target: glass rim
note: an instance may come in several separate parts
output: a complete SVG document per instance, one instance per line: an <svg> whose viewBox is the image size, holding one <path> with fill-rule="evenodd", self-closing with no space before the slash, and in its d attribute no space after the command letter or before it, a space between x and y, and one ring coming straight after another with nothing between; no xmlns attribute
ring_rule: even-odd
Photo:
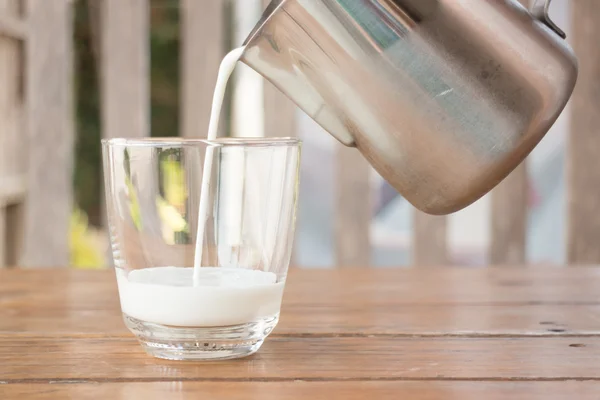
<svg viewBox="0 0 600 400"><path fill-rule="evenodd" d="M138 147L179 147L205 145L223 147L282 147L287 146L298 147L303 143L300 139L289 137L276 137L272 138L266 137L223 137L212 140L197 138L171 137L147 137L143 138L113 138L101 140L102 145L109 146Z"/></svg>

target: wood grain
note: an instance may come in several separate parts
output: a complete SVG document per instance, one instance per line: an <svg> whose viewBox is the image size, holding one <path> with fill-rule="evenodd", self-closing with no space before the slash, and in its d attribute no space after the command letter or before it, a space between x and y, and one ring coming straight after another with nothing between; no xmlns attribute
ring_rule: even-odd
<svg viewBox="0 0 600 400"><path fill-rule="evenodd" d="M489 258L491 263L495 265L524 264L526 260L527 201L527 170L525 162L519 166L492 191L491 200L491 237Z"/></svg>
<svg viewBox="0 0 600 400"><path fill-rule="evenodd" d="M350 267L365 266L370 264L371 252L370 229L372 209L371 207L370 166L357 149L346 147L341 144L336 144L336 167L335 238L336 242L335 253L335 263L341 267Z"/></svg>
<svg viewBox="0 0 600 400"><path fill-rule="evenodd" d="M8 266L11 267L18 265L19 258L22 253L24 238L24 224L23 224L25 213L25 207L23 202L16 202L10 205L6 209L6 231L11 233L7 238L6 246L7 250L6 255L6 261Z"/></svg>
<svg viewBox="0 0 600 400"><path fill-rule="evenodd" d="M0 152L0 268L10 264L10 259L15 250L11 239L21 232L12 233L8 226L15 214L7 207L24 200L26 184L24 177L25 164L23 155L25 133L23 129L23 111L24 105L23 92L23 42L15 39L23 39L24 31L20 31L24 24L19 14L19 2L15 0L0 0L0 88ZM19 218L18 224L21 228L24 222Z"/></svg>
<svg viewBox="0 0 600 400"><path fill-rule="evenodd" d="M170 362L148 357L134 338L116 338L22 337L11 335L0 337L0 375L4 381L13 382L30 379L41 380L165 380L193 379L198 380L355 380L422 379L531 380L600 379L597 361L600 356L600 338L503 338L424 338L372 337L273 337L268 339L258 353L246 359L208 363Z"/></svg>
<svg viewBox="0 0 600 400"><path fill-rule="evenodd" d="M99 72L101 128L102 137L106 139L119 137L136 138L151 136L150 115L150 14L150 0L89 0L88 5L91 23L90 27L92 35L92 49L95 53ZM105 198L104 193L101 198L102 225L107 226ZM106 256L112 265L112 254L107 247Z"/></svg>
<svg viewBox="0 0 600 400"><path fill-rule="evenodd" d="M579 78L571 102L571 124L567 154L568 209L567 260L572 263L584 263L588 264L600 262L600 247L597 242L600 237L600 218L598 214L600 207L600 157L600 113L598 113L598 105L600 101L600 51L597 40L600 33L600 9L596 0L578 0L571 3L572 29L571 39L574 50L579 59Z"/></svg>
<svg viewBox="0 0 600 400"><path fill-rule="evenodd" d="M516 268L496 269L445 268L419 271L415 268L397 269L371 269L323 270L291 269L287 279L285 300L295 305L318 305L361 304L365 306L377 306L382 304L401 305L439 305L443 304L462 305L473 304L486 305L563 304L567 305L600 304L600 293L597 289L600 273L599 268L579 268L568 273L560 268L540 268L520 270ZM96 298L103 299L105 290L115 290L114 270L92 271L63 270L42 273L38 270L9 270L0 272L0 292L3 300L16 295L24 297L32 294L44 300L63 299L66 303L70 299L94 302Z"/></svg>
<svg viewBox="0 0 600 400"><path fill-rule="evenodd" d="M209 123L213 93L220 63L225 54L224 41L225 26L224 22L224 1L211 1L181 0L181 54L182 58L181 67L181 82L186 83L181 86L181 105L182 137L206 137Z"/></svg>
<svg viewBox="0 0 600 400"><path fill-rule="evenodd" d="M523 398L594 398L600 389L600 372L596 367L600 352L598 268L418 269L387 270L385 269L290 270L280 325L256 355L245 359L211 363L170 362L149 357L121 322L113 271L39 270L0 270L0 394L2 398L60 399L65 398L200 398L309 398L412 398L416 399Z"/></svg>
<svg viewBox="0 0 600 400"><path fill-rule="evenodd" d="M5 15L0 15L0 35L9 37L15 39L24 40L27 35L27 26L25 22L20 18L14 16L3 14Z"/></svg>
<svg viewBox="0 0 600 400"><path fill-rule="evenodd" d="M24 172L24 163L16 161L19 146L23 146L23 131L22 126L15 127L11 126L5 133L2 138L2 144L4 152L3 156L2 175L0 179L0 208L13 204L21 203L27 194L27 178ZM21 101L16 100L16 109L21 108L22 104L17 104ZM17 117L21 117L20 112L17 110ZM9 117L7 117L4 123L8 122ZM17 154L10 154L10 152L16 152ZM6 137L12 135L17 137ZM20 125L18 122L14 125Z"/></svg>
<svg viewBox="0 0 600 400"><path fill-rule="evenodd" d="M528 172L526 162L523 162L491 192L491 237L489 257L491 263L495 265L524 264L526 260L526 244L528 192L527 185ZM531 0L519 0L521 4L529 8Z"/></svg>
<svg viewBox="0 0 600 400"><path fill-rule="evenodd" d="M5 207L0 207L0 268L4 268L8 266L7 244L8 240L7 233L7 213Z"/></svg>
<svg viewBox="0 0 600 400"><path fill-rule="evenodd" d="M411 264L426 267L445 265L448 263L447 226L447 217L443 216L434 216L426 214L418 210L414 209L413 220L413 230L414 234L413 243L413 263Z"/></svg>
<svg viewBox="0 0 600 400"><path fill-rule="evenodd" d="M293 336L299 333L304 336L452 336L475 337L501 336L506 337L551 336L600 336L600 298L596 289L598 274L596 269L579 269L565 277L564 271L539 269L517 273L513 270L434 270L429 273L417 273L413 270L348 270L339 271L292 270L288 279L280 323L274 334L280 336ZM129 337L121 318L115 278L113 271L57 271L47 275L32 271L2 271L0 275L0 334L15 334L31 336L45 335L79 337L100 336Z"/></svg>
<svg viewBox="0 0 600 400"><path fill-rule="evenodd" d="M598 320L600 305L524 305L484 306L480 305L402 306L396 305L369 307L343 305L333 306L295 306L285 299L279 324L274 332L274 336L293 336L301 332L303 336L418 336L494 337L580 336L600 336L600 327ZM116 337L130 337L122 321L118 300L115 295L105 302L84 302L78 306L72 306L68 299L57 302L48 301L44 306L32 306L26 302L2 300L0 314L0 334L39 335L82 337L109 335ZM38 302L46 300L37 296L34 301Z"/></svg>
<svg viewBox="0 0 600 400"><path fill-rule="evenodd" d="M72 208L72 172L74 159L73 42L72 3L66 0L46 1L29 0L27 4L29 32L26 42L26 93L29 148L27 174L28 178L24 228L25 236L20 264L24 266L48 267L69 264L69 225Z"/></svg>
<svg viewBox="0 0 600 400"><path fill-rule="evenodd" d="M134 399L161 400L173 398L183 400L187 399L220 398L235 400L252 398L264 400L278 400L313 399L318 400L345 399L352 400L374 398L378 399L445 400L503 400L511 398L521 398L531 400L573 400L597 400L600 389L600 383L575 381L567 382L448 382L444 381L348 382L238 382L234 384L227 382L173 382L126 383L112 383L26 384L7 385L0 390L7 398L14 398L34 400L61 399Z"/></svg>
<svg viewBox="0 0 600 400"><path fill-rule="evenodd" d="M100 19L101 31L100 46L101 100L102 134L103 138L126 137L142 137L150 135L149 58L149 0L102 0L100 4Z"/></svg>

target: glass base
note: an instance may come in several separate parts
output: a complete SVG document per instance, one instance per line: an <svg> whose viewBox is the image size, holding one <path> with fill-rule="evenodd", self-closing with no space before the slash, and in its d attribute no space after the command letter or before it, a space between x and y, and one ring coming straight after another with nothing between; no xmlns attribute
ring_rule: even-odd
<svg viewBox="0 0 600 400"><path fill-rule="evenodd" d="M171 360L219 360L239 358L248 356L258 351L265 339L277 325L279 315L270 316L250 323L221 327L174 327L142 321L123 313L123 317L127 327L137 338L146 352L150 355L159 358Z"/></svg>

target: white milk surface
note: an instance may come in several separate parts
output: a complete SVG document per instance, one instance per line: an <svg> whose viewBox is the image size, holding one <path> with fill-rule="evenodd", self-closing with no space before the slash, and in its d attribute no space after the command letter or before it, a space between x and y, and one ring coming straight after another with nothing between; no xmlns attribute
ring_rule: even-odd
<svg viewBox="0 0 600 400"><path fill-rule="evenodd" d="M129 271L129 274L120 268L116 269L122 311L129 316L147 322L180 327L210 327L242 324L279 314L285 282L277 282L275 273L239 268L201 267L194 283L194 268L170 267L156 267Z"/></svg>

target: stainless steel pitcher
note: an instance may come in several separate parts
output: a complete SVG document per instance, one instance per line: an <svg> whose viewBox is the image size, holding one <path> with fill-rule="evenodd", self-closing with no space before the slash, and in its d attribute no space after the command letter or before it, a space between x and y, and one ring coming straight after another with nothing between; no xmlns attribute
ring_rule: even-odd
<svg viewBox="0 0 600 400"><path fill-rule="evenodd" d="M478 199L505 178L530 152L554 123L573 91L577 74L577 62L561 31L549 18L547 12L550 0L536 0L530 13L514 0L273 0L248 38L242 61L263 75L344 145L356 147L385 179L416 207L430 214L445 214L459 210Z"/></svg>

